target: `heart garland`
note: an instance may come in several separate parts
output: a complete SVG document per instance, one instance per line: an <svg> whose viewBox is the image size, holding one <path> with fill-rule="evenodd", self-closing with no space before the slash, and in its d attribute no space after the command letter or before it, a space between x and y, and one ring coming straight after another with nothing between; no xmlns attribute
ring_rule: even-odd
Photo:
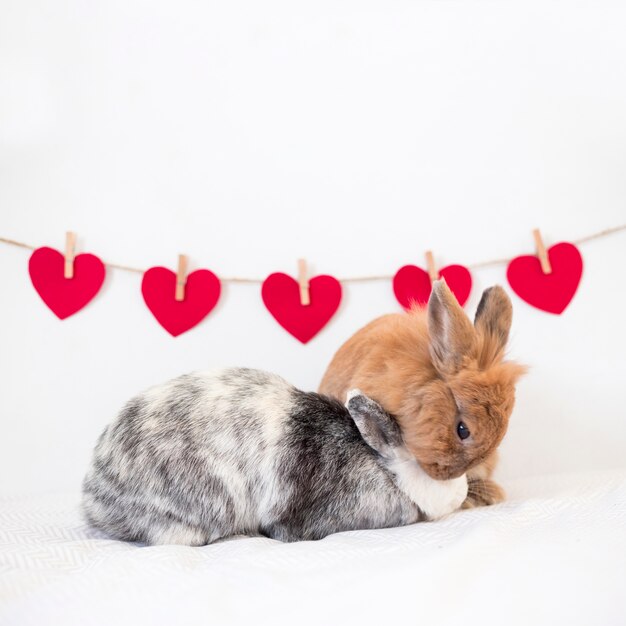
<svg viewBox="0 0 626 626"><path fill-rule="evenodd" d="M406 265L399 269L393 279L393 291L398 302L408 311L416 304L422 308L427 304L432 288L431 281L428 272L421 268L413 265ZM472 282L471 274L466 267L459 265L450 265L439 270L439 277L444 278L447 284L456 297L461 307L467 302L471 290Z"/></svg>
<svg viewBox="0 0 626 626"><path fill-rule="evenodd" d="M552 270L549 274L543 273L539 257L531 255L525 255L514 258L507 267L507 279L511 287L517 295L529 304L541 310L555 314L561 314L570 303L576 292L582 276L583 264L582 256L576 246L567 242L563 242L554 245L546 250Z"/></svg>
<svg viewBox="0 0 626 626"><path fill-rule="evenodd" d="M221 283L214 273L205 269L196 270L187 275L185 286L185 297L181 302L175 299L177 277L174 272L164 267L153 267L144 272L141 288L145 303L160 325L169 333L175 337L189 330L198 324L211 312L218 302L221 291Z"/></svg>
<svg viewBox="0 0 626 626"><path fill-rule="evenodd" d="M262 298L266 307L279 324L298 340L305 344L313 338L329 321L338 309L342 295L342 287L338 280L331 276L321 275L309 279L310 304L302 305L300 301L300 288L298 282L289 275L282 273L273 273L266 278L262 286Z"/></svg>
<svg viewBox="0 0 626 626"><path fill-rule="evenodd" d="M101 260L93 254L85 253L77 255L73 260L74 268L74 277L65 279L64 274L65 258L63 254L51 247L42 247L35 250L29 258L28 268L31 281L35 289L43 301L48 307L59 319L64 320L77 312L87 305L99 291L105 278L105 267Z"/></svg>
<svg viewBox="0 0 626 626"><path fill-rule="evenodd" d="M549 265L544 268L536 255L525 255L514 258L507 266L507 279L514 292L530 305L547 312L560 315L573 299L582 277L583 261L578 248L572 243L562 242L546 250L542 243L540 255L544 262L548 259ZM308 282L311 301L307 306L300 302L300 285L291 276L281 273L272 273L262 284L262 298L265 306L283 328L304 344L310 341L330 320L338 309L342 296L341 283L332 276L322 275L311 278ZM208 270L197 270L187 276L184 299L180 302L175 299L177 275L165 267L152 267L143 274L142 295L147 306L162 327L175 337L194 327L212 311L220 298L221 284L217 276ZM99 291L105 278L105 266L97 256L85 252L73 258L74 278L64 278L65 256L57 250L47 247L35 249L29 260L29 273L33 286L43 301L58 318L63 320L85 307ZM431 289L431 281L428 272L414 265L406 265L398 270L393 279L393 291L399 303L406 309L427 304ZM462 306L467 302L472 286L472 278L468 269L460 265L450 265L439 270L439 276L444 278Z"/></svg>

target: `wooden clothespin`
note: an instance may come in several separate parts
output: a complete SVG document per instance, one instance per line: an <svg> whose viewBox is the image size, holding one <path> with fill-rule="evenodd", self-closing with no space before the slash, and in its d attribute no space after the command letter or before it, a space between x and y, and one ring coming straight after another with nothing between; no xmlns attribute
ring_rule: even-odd
<svg viewBox="0 0 626 626"><path fill-rule="evenodd" d="M430 278L431 282L438 280L439 276L435 263L433 254L430 250L425 253L428 274Z"/></svg>
<svg viewBox="0 0 626 626"><path fill-rule="evenodd" d="M541 268L544 274L550 274L552 270L548 254L541 236L540 229L534 229L533 234L535 242L537 254L539 258L541 264Z"/></svg>
<svg viewBox="0 0 626 626"><path fill-rule="evenodd" d="M64 279L72 279L74 276L74 261L75 253L76 233L67 230L66 235L64 271Z"/></svg>
<svg viewBox="0 0 626 626"><path fill-rule="evenodd" d="M185 297L185 289L187 273L187 255L179 255L178 260L178 270L177 274L176 283L175 300L179 302L184 301Z"/></svg>
<svg viewBox="0 0 626 626"><path fill-rule="evenodd" d="M306 306L310 305L310 300L309 283L307 275L307 264L305 259L298 259L298 280L300 292L300 303L302 306Z"/></svg>

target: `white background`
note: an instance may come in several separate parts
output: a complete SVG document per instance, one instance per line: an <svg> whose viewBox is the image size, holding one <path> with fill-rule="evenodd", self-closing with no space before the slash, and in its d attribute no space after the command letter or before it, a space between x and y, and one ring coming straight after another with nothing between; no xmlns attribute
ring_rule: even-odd
<svg viewBox="0 0 626 626"><path fill-rule="evenodd" d="M178 252L190 255L191 268L208 267L220 275L263 277L273 271L295 272L296 257L306 255L315 272L344 276L393 272L407 262L422 264L424 250L432 247L440 264L474 262L533 251L531 228L540 225L547 243L572 239L626 220L626 10L621 2L317 2L67 1L2 0L0 7L0 235L62 249L67 228L79 233L79 251L92 251L107 260L143 267L175 264ZM142 302L139 275L110 270L102 291L86 309L62 323L40 302L27 277L28 251L0 245L0 492L77 490L97 435L131 394L185 371L225 365L249 365L279 372L303 388L314 390L335 349L355 330L378 314L399 310L388 282L348 285L338 316L306 347L282 330L262 305L258 286L227 285L217 309L197 328L174 340L160 328ZM561 317L541 313L514 297L515 317L510 355L532 366L519 388L518 403L503 449L500 477L624 466L626 445L624 285L626 233L584 245L584 278L575 300ZM505 278L505 266L477 271L468 310L472 315L482 289Z"/></svg>

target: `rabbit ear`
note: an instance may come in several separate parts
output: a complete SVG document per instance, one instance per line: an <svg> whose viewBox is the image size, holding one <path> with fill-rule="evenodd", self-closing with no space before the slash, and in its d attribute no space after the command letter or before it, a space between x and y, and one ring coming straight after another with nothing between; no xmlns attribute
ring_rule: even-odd
<svg viewBox="0 0 626 626"><path fill-rule="evenodd" d="M503 288L497 285L484 290L476 312L474 324L478 332L482 334L491 336L503 348L507 343L512 320L512 305L510 299Z"/></svg>
<svg viewBox="0 0 626 626"><path fill-rule="evenodd" d="M398 424L390 415L386 413L380 405L366 396L359 389L352 389L347 396L346 406L365 442L372 448L385 458L393 458L395 449L402 445L402 438Z"/></svg>
<svg viewBox="0 0 626 626"><path fill-rule="evenodd" d="M475 327L481 340L481 347L479 361L481 367L485 367L502 357L508 340L512 319L512 305L510 299L502 287L494 286L484 291L477 309L474 322Z"/></svg>
<svg viewBox="0 0 626 626"><path fill-rule="evenodd" d="M428 326L430 338L430 350L433 363L439 372L446 374L456 373L461 367L466 358L474 356L476 345L476 334L474 328L454 295L450 290L444 280L433 281L432 289L428 304Z"/></svg>

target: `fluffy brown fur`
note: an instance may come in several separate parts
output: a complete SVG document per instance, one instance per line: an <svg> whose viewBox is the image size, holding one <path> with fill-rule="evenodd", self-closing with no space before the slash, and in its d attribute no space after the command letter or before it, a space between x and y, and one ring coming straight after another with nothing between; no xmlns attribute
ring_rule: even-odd
<svg viewBox="0 0 626 626"><path fill-rule="evenodd" d="M392 314L376 319L349 339L336 353L321 383L320 392L343 401L348 390L358 388L381 404L398 419L407 446L427 473L437 479L449 479L467 472L469 483L467 507L495 503L505 498L502 489L490 479L497 460L496 450L506 432L514 403L515 383L524 370L519 364L503 360L511 322L512 308L508 297L502 288L496 286L484 291L473 326L444 281L435 281L427 310L416 308L408 313ZM456 432L460 420L469 428L470 436L462 441Z"/></svg>

